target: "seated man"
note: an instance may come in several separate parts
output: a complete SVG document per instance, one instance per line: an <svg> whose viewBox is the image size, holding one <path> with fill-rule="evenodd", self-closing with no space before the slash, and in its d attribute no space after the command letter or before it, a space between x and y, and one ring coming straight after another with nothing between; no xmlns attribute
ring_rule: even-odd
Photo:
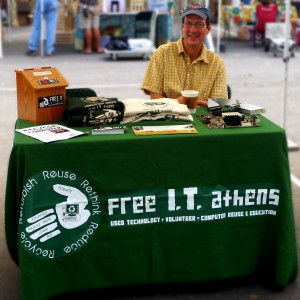
<svg viewBox="0 0 300 300"><path fill-rule="evenodd" d="M227 82L224 62L219 55L207 49L205 45L203 44L206 36L211 30L211 15L208 9L197 4L190 4L181 14L183 37L177 41L161 45L155 52L152 57L147 70L141 87L146 94L150 95L150 99L167 98L177 99L179 103L184 103L184 99L181 95L181 91L186 90L195 90L199 91L199 95L197 103L200 106L207 106L208 98L227 98Z"/></svg>

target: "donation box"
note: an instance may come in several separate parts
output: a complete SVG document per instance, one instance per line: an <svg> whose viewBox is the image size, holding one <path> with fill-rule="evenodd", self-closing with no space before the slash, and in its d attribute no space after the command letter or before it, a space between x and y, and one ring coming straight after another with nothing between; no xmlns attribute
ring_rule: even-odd
<svg viewBox="0 0 300 300"><path fill-rule="evenodd" d="M49 123L63 120L63 113L66 108L66 89L68 83L55 67L43 67L41 68L36 68L20 70L15 70L16 74L17 94L18 118L24 120L37 124Z"/></svg>

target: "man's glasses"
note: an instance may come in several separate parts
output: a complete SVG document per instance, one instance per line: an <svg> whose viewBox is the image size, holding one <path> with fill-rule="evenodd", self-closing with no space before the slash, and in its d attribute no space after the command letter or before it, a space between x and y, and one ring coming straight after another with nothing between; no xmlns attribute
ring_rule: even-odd
<svg viewBox="0 0 300 300"><path fill-rule="evenodd" d="M184 22L183 25L185 28L190 29L193 27L191 26L195 26L196 29L200 29L205 27L206 25L206 23L197 22L197 23L188 22Z"/></svg>

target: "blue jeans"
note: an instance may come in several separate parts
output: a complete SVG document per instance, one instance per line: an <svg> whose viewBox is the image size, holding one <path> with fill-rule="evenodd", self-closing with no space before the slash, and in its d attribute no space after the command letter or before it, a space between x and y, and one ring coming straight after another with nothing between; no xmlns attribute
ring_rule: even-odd
<svg viewBox="0 0 300 300"><path fill-rule="evenodd" d="M51 53L54 51L54 47L56 34L56 29L58 10L58 1L56 0L36 0L32 29L31 34L29 41L28 48L31 51L37 51L39 45L41 34L41 1L43 2L43 15L45 19L46 26L45 27L46 34L45 39L46 37L45 52L47 53Z"/></svg>

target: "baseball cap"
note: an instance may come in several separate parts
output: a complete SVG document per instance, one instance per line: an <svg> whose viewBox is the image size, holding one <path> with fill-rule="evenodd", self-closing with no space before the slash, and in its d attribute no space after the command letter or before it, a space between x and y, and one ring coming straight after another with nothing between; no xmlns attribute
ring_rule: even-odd
<svg viewBox="0 0 300 300"><path fill-rule="evenodd" d="M188 15L193 14L197 15L202 18L205 19L211 19L211 13L209 9L198 4L190 4L184 9L183 10L181 14L181 19Z"/></svg>

